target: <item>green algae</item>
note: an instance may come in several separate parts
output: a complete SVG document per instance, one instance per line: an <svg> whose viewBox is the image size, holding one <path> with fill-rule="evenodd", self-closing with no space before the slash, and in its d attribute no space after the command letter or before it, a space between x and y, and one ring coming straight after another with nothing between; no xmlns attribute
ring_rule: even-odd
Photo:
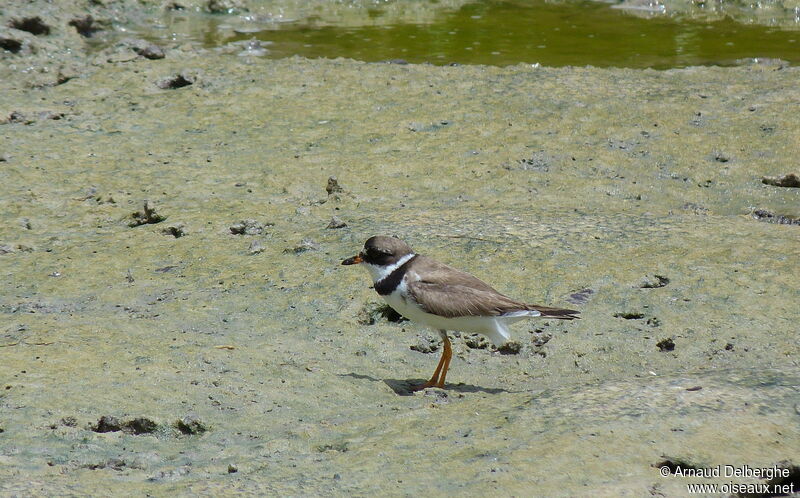
<svg viewBox="0 0 800 498"><path fill-rule="evenodd" d="M753 58L773 58L798 63L798 32L792 25L780 26L738 22L728 17L705 19L666 16L653 12L646 18L632 16L628 10L610 8L608 4L595 2L524 2L490 1L431 7L427 15L412 16L395 10L396 5L375 6L370 12L355 8L337 14L308 12L296 18L279 20L257 15L247 15L223 17L194 12L170 12L158 22L158 29L142 25L134 31L139 35L163 43L178 39L245 55L263 55L274 59L297 55L313 58L343 57L372 62L398 60L414 63L511 65L523 62L554 66L580 66L648 68L663 69L696 65L736 65Z"/></svg>

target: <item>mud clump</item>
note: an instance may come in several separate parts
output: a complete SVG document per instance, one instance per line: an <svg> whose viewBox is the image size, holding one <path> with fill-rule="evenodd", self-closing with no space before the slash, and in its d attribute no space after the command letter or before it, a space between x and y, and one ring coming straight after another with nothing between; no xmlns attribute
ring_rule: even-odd
<svg viewBox="0 0 800 498"><path fill-rule="evenodd" d="M780 187L795 188L800 188L800 175L794 173L790 173L785 175L779 176L766 176L762 177L762 183L769 185Z"/></svg>
<svg viewBox="0 0 800 498"><path fill-rule="evenodd" d="M535 330L535 335L531 339L532 349L532 353L544 358L548 355L545 349L545 345L553 338L552 334L546 333L541 330Z"/></svg>
<svg viewBox="0 0 800 498"><path fill-rule="evenodd" d="M49 35L51 30L50 26L43 22L40 16L35 16L33 17L29 17L18 19L12 19L9 24L9 27L23 31L25 31L37 36L45 35Z"/></svg>
<svg viewBox="0 0 800 498"><path fill-rule="evenodd" d="M206 5L206 10L212 14L232 14L243 11L248 11L239 0L209 0Z"/></svg>
<svg viewBox="0 0 800 498"><path fill-rule="evenodd" d="M168 481L173 481L178 479L189 474L190 472L190 468L186 466L182 466L171 470L161 471L158 472L152 476L147 478L147 481L151 482Z"/></svg>
<svg viewBox="0 0 800 498"><path fill-rule="evenodd" d="M163 235L170 235L176 238L182 237L186 235L185 225L181 223L176 224L168 227L162 230Z"/></svg>
<svg viewBox="0 0 800 498"><path fill-rule="evenodd" d="M15 252L19 251L26 252L33 252L34 248L23 244L0 244L0 255L16 253Z"/></svg>
<svg viewBox="0 0 800 498"><path fill-rule="evenodd" d="M345 222L338 217L337 216L333 216L330 221L326 228L329 229L337 229L344 228L348 226Z"/></svg>
<svg viewBox="0 0 800 498"><path fill-rule="evenodd" d="M613 317L622 318L628 320L639 320L645 318L644 313L636 312L617 312L619 313L614 313Z"/></svg>
<svg viewBox="0 0 800 498"><path fill-rule="evenodd" d="M335 452L344 453L349 450L348 446L349 444L347 441L334 443L318 445L316 448L317 451L321 453L328 452Z"/></svg>
<svg viewBox="0 0 800 498"><path fill-rule="evenodd" d="M263 224L253 219L246 219L239 222L235 223L229 227L230 232L235 235L257 235L262 234L267 226L273 226L273 223L269 223Z"/></svg>
<svg viewBox="0 0 800 498"><path fill-rule="evenodd" d="M379 321L384 320L395 323L397 323L408 320L388 305L387 304L369 303L363 307L359 315L358 323L362 325L373 325Z"/></svg>
<svg viewBox="0 0 800 498"><path fill-rule="evenodd" d="M538 151L529 158L517 159L517 167L523 171L548 172L553 162L553 158L551 157L543 151Z"/></svg>
<svg viewBox="0 0 800 498"><path fill-rule="evenodd" d="M199 435L209 431L208 426L196 417L189 415L175 422L174 426L184 435Z"/></svg>
<svg viewBox="0 0 800 498"><path fill-rule="evenodd" d="M595 291L589 288L585 288L571 294L567 299L567 301L573 304L584 304L588 302L594 292Z"/></svg>
<svg viewBox="0 0 800 498"><path fill-rule="evenodd" d="M154 44L141 39L129 39L122 42L138 55L151 60L156 60L165 58L165 54L162 48Z"/></svg>
<svg viewBox="0 0 800 498"><path fill-rule="evenodd" d="M156 224L165 220L167 216L163 216L157 213L155 208L150 201L145 201L143 205L143 210L135 212L131 214L132 220L129 224L130 227L137 227L146 224Z"/></svg>
<svg viewBox="0 0 800 498"><path fill-rule="evenodd" d="M713 160L720 163L726 163L730 161L731 161L731 156L721 151L714 151L712 154Z"/></svg>
<svg viewBox="0 0 800 498"><path fill-rule="evenodd" d="M800 225L800 218L791 217L789 216L779 215L763 209L758 209L752 212L753 218L759 221L777 224L796 225Z"/></svg>
<svg viewBox="0 0 800 498"><path fill-rule="evenodd" d="M117 471L121 471L128 467L128 463L124 460L117 458L113 458L106 461L98 463L85 465L84 467L92 470L96 470L109 469Z"/></svg>
<svg viewBox="0 0 800 498"><path fill-rule="evenodd" d="M22 41L13 38L5 37L0 37L0 49L16 54L21 50L23 45Z"/></svg>
<svg viewBox="0 0 800 498"><path fill-rule="evenodd" d="M661 325L661 321L659 318L655 317L651 317L647 319L646 324L652 327L658 327Z"/></svg>
<svg viewBox="0 0 800 498"><path fill-rule="evenodd" d="M670 278L660 275L655 274L653 275L646 275L639 284L639 288L660 288L664 287L670 283Z"/></svg>
<svg viewBox="0 0 800 498"><path fill-rule="evenodd" d="M80 35L86 38L90 38L97 32L103 30L91 15L86 15L85 17L75 18L71 20L68 24L74 27Z"/></svg>
<svg viewBox="0 0 800 498"><path fill-rule="evenodd" d="M196 77L185 72L183 72L172 76L164 78L156 82L156 86L161 89L167 90L168 89L177 89L192 85L196 82L197 78Z"/></svg>
<svg viewBox="0 0 800 498"><path fill-rule="evenodd" d="M138 417L121 423L116 417L110 416L102 416L96 425L89 427L94 432L101 433L122 431L128 433L136 435L147 434L155 432L158 428L158 424L148 418L142 417Z"/></svg>
<svg viewBox="0 0 800 498"><path fill-rule="evenodd" d="M119 421L116 417L110 416L102 416L98 421L96 425L91 428L91 430L98 433L115 432L120 431L122 427Z"/></svg>
<svg viewBox="0 0 800 498"><path fill-rule="evenodd" d="M303 239L299 244L291 248L284 249L284 253L302 254L302 253L310 251L316 251L320 249L320 245L311 239Z"/></svg>
<svg viewBox="0 0 800 498"><path fill-rule="evenodd" d="M407 129L412 132L429 133L433 133L438 131L445 127L450 126L452 122L445 120L440 120L440 121L427 124L420 122L415 122L409 123Z"/></svg>
<svg viewBox="0 0 800 498"><path fill-rule="evenodd" d="M515 355L520 353L522 348L522 344L520 342L511 340L513 341L508 341L504 344L497 348L498 352L505 355Z"/></svg>
<svg viewBox="0 0 800 498"><path fill-rule="evenodd" d="M439 344L437 340L429 335L418 335L416 343L411 345L410 349L421 353L428 354L436 352L439 348Z"/></svg>
<svg viewBox="0 0 800 498"><path fill-rule="evenodd" d="M66 116L64 113L46 110L36 113L36 115L27 114L20 111L13 111L4 119L0 120L0 125L7 124L18 124L31 125L41 120L59 120Z"/></svg>
<svg viewBox="0 0 800 498"><path fill-rule="evenodd" d="M669 352L675 350L675 344L673 339L668 337L661 340L656 344L657 348L662 352Z"/></svg>
<svg viewBox="0 0 800 498"><path fill-rule="evenodd" d="M157 430L158 426L154 421L143 417L138 417L122 424L122 429L123 431L132 433L136 435L153 433Z"/></svg>
<svg viewBox="0 0 800 498"><path fill-rule="evenodd" d="M69 427L76 427L77 425L77 420L76 418L72 416L67 416L69 417L64 417L60 420L60 424Z"/></svg>
<svg viewBox="0 0 800 498"><path fill-rule="evenodd" d="M445 404L450 402L449 394L445 391L441 389L435 388L426 388L423 392L423 396L433 398L433 404ZM468 437L470 432L469 430L462 432L462 437Z"/></svg>
<svg viewBox="0 0 800 498"><path fill-rule="evenodd" d="M665 456L662 456L663 460L660 461L653 464L652 467L661 469L666 467L669 471L670 474L675 474L680 471L691 470L697 470L700 468L696 465L691 463L685 459Z"/></svg>
<svg viewBox="0 0 800 498"><path fill-rule="evenodd" d="M144 48L138 49L135 48L136 53L141 56L151 60L156 60L165 58L165 54L162 48L156 45L152 44L147 44Z"/></svg>
<svg viewBox="0 0 800 498"><path fill-rule="evenodd" d="M266 249L262 241L258 240L253 240L250 245L248 249L248 253L252 255L254 255L262 253Z"/></svg>
<svg viewBox="0 0 800 498"><path fill-rule="evenodd" d="M336 193L341 193L345 191L339 184L336 176L330 176L327 181L326 191L329 196Z"/></svg>
<svg viewBox="0 0 800 498"><path fill-rule="evenodd" d="M483 336L479 334L469 334L464 336L464 342L466 346L472 349L488 349L490 346L490 342Z"/></svg>
<svg viewBox="0 0 800 498"><path fill-rule="evenodd" d="M78 423L77 419L72 416L68 416L60 419L58 423L54 423L50 425L50 429L56 429L60 426L69 427L77 427Z"/></svg>

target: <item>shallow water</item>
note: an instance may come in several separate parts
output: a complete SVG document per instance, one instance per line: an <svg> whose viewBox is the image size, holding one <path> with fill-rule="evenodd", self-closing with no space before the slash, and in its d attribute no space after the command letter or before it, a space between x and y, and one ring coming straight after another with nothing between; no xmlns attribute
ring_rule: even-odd
<svg viewBox="0 0 800 498"><path fill-rule="evenodd" d="M591 65L601 67L651 68L662 69L700 65L735 65L752 58L778 58L792 62L800 61L800 32L756 24L746 25L728 19L706 22L662 15L655 11L649 14L615 9L606 4L586 1L553 4L542 1L524 2L489 1L439 9L415 16L408 13L387 12L386 7L364 11L361 18L352 12L320 15L307 12L295 19L277 15L272 17L211 15L192 12L173 12L160 19L158 28L140 28L139 35L155 40L173 39L200 42L207 48L228 46L246 54L280 58L295 55L330 58L343 57L372 62L385 60L402 59L411 63L512 65L518 63L540 63L547 66Z"/></svg>

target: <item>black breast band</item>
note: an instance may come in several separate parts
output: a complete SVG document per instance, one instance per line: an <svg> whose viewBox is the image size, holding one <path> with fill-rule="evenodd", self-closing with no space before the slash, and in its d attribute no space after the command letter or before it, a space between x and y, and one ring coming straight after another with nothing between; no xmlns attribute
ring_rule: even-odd
<svg viewBox="0 0 800 498"><path fill-rule="evenodd" d="M375 283L374 288L379 295L384 296L391 294L395 290L402 280L406 272L408 266L417 256L416 254L402 265L397 268L379 282Z"/></svg>

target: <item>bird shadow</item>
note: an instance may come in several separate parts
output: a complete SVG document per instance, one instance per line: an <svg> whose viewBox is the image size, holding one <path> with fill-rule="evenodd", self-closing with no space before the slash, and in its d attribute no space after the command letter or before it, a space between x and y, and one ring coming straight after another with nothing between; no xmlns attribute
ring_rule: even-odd
<svg viewBox="0 0 800 498"><path fill-rule="evenodd" d="M377 382L383 382L399 396L413 396L415 392L414 388L425 383L427 379L380 379L365 375L354 373L338 374L342 377L349 377ZM445 384L445 390L449 391L465 393L483 392L491 394L509 393L514 392L499 388L489 388L467 384L461 383L457 384Z"/></svg>

